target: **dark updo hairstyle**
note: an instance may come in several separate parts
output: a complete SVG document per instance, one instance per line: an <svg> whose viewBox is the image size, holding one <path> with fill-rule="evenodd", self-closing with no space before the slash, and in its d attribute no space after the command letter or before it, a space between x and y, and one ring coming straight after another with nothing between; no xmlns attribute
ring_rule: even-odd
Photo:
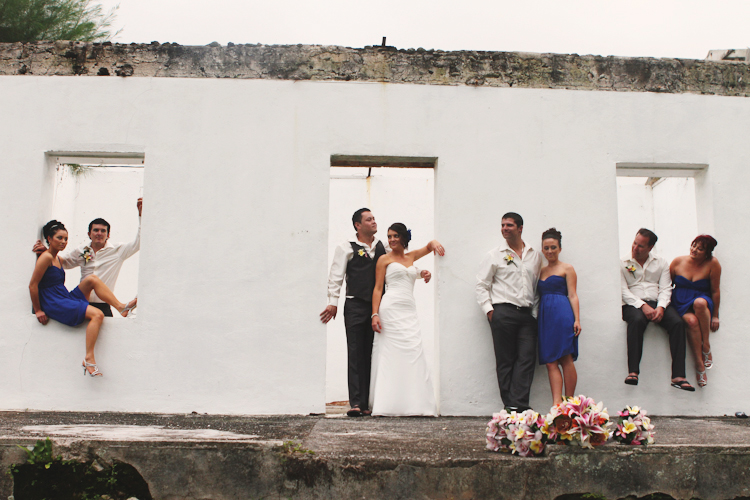
<svg viewBox="0 0 750 500"><path fill-rule="evenodd" d="M543 232L542 237L542 242L546 239L553 239L557 240L559 246L561 249L561 242L562 234L555 228L553 227Z"/></svg>
<svg viewBox="0 0 750 500"><path fill-rule="evenodd" d="M702 244L706 252L706 259L709 260L712 258L712 254L713 250L718 244L716 240L712 236L705 234L703 234L696 237L691 244Z"/></svg>
<svg viewBox="0 0 750 500"><path fill-rule="evenodd" d="M59 230L63 230L67 231L64 225L60 222L56 220L51 220L43 227L42 232L44 238L49 246L49 238L53 237Z"/></svg>
<svg viewBox="0 0 750 500"><path fill-rule="evenodd" d="M410 232L403 223L393 223L388 229L395 231L398 235L401 243L404 247L404 249L408 249L408 245L411 238L411 234Z"/></svg>

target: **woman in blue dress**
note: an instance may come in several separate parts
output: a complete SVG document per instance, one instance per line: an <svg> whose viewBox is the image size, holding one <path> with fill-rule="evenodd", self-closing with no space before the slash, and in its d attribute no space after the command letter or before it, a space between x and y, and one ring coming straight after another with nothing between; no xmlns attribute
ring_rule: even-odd
<svg viewBox="0 0 750 500"><path fill-rule="evenodd" d="M95 275L87 276L71 293L63 286L66 278L57 254L67 246L68 233L63 224L53 219L43 227L43 234L49 248L38 257L29 287L34 311L39 322L45 326L50 318L67 325L74 326L81 324L85 319L89 320L86 330L86 353L82 365L85 375L102 376L95 361L94 348L104 317L103 312L89 305L88 300L92 290L104 301L118 310L122 316L126 316L137 304L137 298L126 305L119 301L105 284Z"/></svg>
<svg viewBox="0 0 750 500"><path fill-rule="evenodd" d="M574 362L578 356L578 336L581 331L579 316L579 302L576 289L577 283L576 273L572 265L563 262L558 259L561 249L561 233L552 227L542 234L542 251L548 263L541 271L537 288L540 298L538 315L539 349L539 363L547 366L554 405L562 403L563 383L565 396L574 396L577 382L577 374Z"/></svg>
<svg viewBox="0 0 750 500"><path fill-rule="evenodd" d="M719 330L720 279L721 267L717 258L711 255L718 241L708 235L698 235L691 244L689 255L675 258L670 265L670 271L674 288L672 292L671 303L682 317L687 327L687 338L694 356L699 387L707 386L706 370L714 366L709 339L709 333Z"/></svg>

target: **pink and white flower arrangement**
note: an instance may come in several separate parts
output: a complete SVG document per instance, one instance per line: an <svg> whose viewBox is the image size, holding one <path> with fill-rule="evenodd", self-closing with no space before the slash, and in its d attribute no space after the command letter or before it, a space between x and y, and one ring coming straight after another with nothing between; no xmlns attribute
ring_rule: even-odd
<svg viewBox="0 0 750 500"><path fill-rule="evenodd" d="M646 445L654 443L654 426L646 414L647 412L637 406L628 406L618 414L617 430L614 433L614 438L617 442L628 445Z"/></svg>
<svg viewBox="0 0 750 500"><path fill-rule="evenodd" d="M588 448L604 444L611 436L609 415L601 402L595 403L593 399L582 395L572 397L563 397L563 402L551 408L550 412L546 417L542 429L548 436L549 441L560 444L573 444Z"/></svg>
<svg viewBox="0 0 750 500"><path fill-rule="evenodd" d="M487 450L509 452L525 457L542 455L548 436L541 430L546 420L538 413L532 410L527 410L521 413L514 412L508 413L505 409L499 413L495 413L488 423L486 432Z"/></svg>

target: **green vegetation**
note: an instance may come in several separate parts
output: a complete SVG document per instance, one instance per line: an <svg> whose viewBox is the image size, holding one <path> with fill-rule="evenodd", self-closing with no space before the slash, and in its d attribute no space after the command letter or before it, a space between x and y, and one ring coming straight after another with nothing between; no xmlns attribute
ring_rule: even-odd
<svg viewBox="0 0 750 500"><path fill-rule="evenodd" d="M107 498L113 500L123 500L133 497L143 500L148 500L152 498L147 484L132 465L115 461L108 467L97 467L92 463L80 462L72 460L63 460L60 455L54 457L52 443L48 438L37 442L31 450L20 446L28 455L26 464L14 464L9 467L9 472L12 476L14 484L13 495L16 500L30 499L41 500L93 500Z"/></svg>
<svg viewBox="0 0 750 500"><path fill-rule="evenodd" d="M78 41L107 41L112 35L108 28L113 20L115 9L105 14L99 4L91 4L91 0L0 0L0 42L20 42L65 40Z"/></svg>

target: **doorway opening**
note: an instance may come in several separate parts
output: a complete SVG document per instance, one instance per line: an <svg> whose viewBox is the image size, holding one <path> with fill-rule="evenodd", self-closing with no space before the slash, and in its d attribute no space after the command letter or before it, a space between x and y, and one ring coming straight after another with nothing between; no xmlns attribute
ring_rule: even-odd
<svg viewBox="0 0 750 500"><path fill-rule="evenodd" d="M434 238L434 177L437 158L427 157L401 157L333 155L331 159L330 173L328 263L332 261L335 248L342 243L356 238L351 219L356 210L366 207L371 210L378 225L377 238L387 244L387 229L393 223L402 221L412 232L412 241L409 248L417 248L425 245ZM327 413L342 414L348 410L347 363L347 348L343 314L345 298L345 283L339 299L337 318L327 324L326 387ZM422 279L416 282L414 292L422 335L423 348L436 392L436 401L438 392L437 333L435 327L435 295L436 278L434 256L430 254L416 262L416 267L433 272L433 280L426 285Z"/></svg>

